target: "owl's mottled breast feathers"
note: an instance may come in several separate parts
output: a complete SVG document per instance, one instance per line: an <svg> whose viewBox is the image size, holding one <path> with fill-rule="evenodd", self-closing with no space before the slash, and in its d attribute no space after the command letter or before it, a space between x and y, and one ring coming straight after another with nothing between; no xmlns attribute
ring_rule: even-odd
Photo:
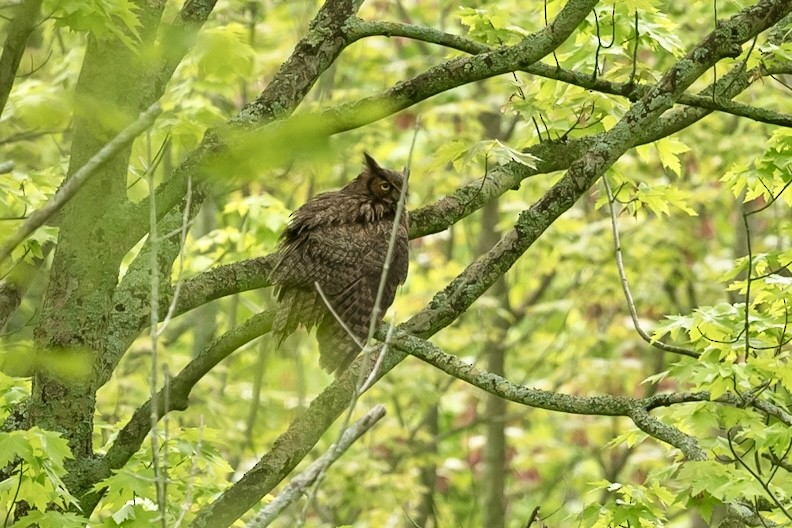
<svg viewBox="0 0 792 528"><path fill-rule="evenodd" d="M271 276L278 287L279 310L273 323L273 331L280 343L301 324L308 328L317 327L322 366L332 372L345 368L361 350L349 332L361 343L366 339L387 251L397 205L404 182L403 174L381 168L374 159L366 154L366 168L357 178L339 190L318 194L294 212L282 236L279 257ZM407 216L405 212L400 219L396 240L381 302L378 323L395 297L396 288L406 279L408 263ZM335 313L330 312L316 289L317 283ZM338 322L337 318L344 322L345 330Z"/></svg>

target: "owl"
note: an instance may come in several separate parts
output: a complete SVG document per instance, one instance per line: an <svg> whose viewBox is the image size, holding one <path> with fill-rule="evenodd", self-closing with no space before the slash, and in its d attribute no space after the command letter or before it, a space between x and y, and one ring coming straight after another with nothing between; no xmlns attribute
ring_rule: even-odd
<svg viewBox="0 0 792 528"><path fill-rule="evenodd" d="M291 214L289 223L281 236L275 265L271 274L279 304L273 323L273 332L279 344L301 324L309 330L315 326L320 353L320 365L329 372L338 374L350 364L362 349L349 334L362 343L366 341L398 204L405 181L404 175L381 167L371 156L365 154L364 170L352 181L339 190L318 194ZM398 285L404 282L408 271L408 253L407 214L405 210L398 220L398 229L377 317L378 324L394 299Z"/></svg>

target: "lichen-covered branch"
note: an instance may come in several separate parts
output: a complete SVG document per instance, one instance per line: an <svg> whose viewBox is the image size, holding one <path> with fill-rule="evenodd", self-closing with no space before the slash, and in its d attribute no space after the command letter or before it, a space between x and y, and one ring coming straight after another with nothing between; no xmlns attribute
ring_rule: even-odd
<svg viewBox="0 0 792 528"><path fill-rule="evenodd" d="M583 397L563 394L517 385L498 375L484 371L464 362L455 356L447 354L431 343L398 330L393 333L390 346L419 358L452 376L477 387L489 393L519 404L559 412L586 415L611 416L623 416L631 418L636 425L647 434L678 448L691 460L702 460L706 457L694 438L657 420L647 413L653 400L606 395ZM701 394L691 395L692 400L679 400L677 404L686 401L701 401Z"/></svg>
<svg viewBox="0 0 792 528"><path fill-rule="evenodd" d="M515 227L486 255L472 264L443 291L437 294L427 308L399 327L405 333L427 338L449 324L462 313L502 275L507 271L557 217L572 206L616 159L630 147L632 135L655 122L698 77L722 57L739 55L741 44L768 27L792 10L792 6L784 0L764 0L744 10L718 28L666 73L657 85L633 105L621 121L571 166L566 175L533 206L522 213ZM352 396L360 360L350 368L313 401L307 411L293 422L272 448L245 476L199 513L194 522L195 527L226 527L282 480L305 455L345 407ZM388 355L380 366L378 376L385 374L403 359L404 353L399 352Z"/></svg>
<svg viewBox="0 0 792 528"><path fill-rule="evenodd" d="M156 191L160 216L164 216L184 198L188 176L192 176L197 183L203 175L202 167L227 152L223 136L229 133L247 130L290 115L304 98L321 74L328 69L348 44L343 35L343 26L355 13L358 7L352 0L327 0L320 8L304 36L264 90L224 127L207 133L200 145L187 156L185 160ZM129 204L117 213L122 217L140 220L129 224L131 228L125 235L125 243L131 247L145 234L146 204Z"/></svg>
<svg viewBox="0 0 792 528"><path fill-rule="evenodd" d="M363 21L355 18L349 25L348 34L350 38L357 39L374 36L403 37L436 44L472 54L481 54L493 51L491 46L457 35L446 33L432 28L408 24L380 21ZM592 77L590 73L582 73L537 62L522 69L526 73L574 85L589 90L612 95L622 96L634 101L646 94L652 86L633 83L619 83ZM719 97L714 99L709 95L697 95L684 93L677 99L677 103L709 110L727 113L765 123L786 127L792 127L792 116L779 112L733 101ZM761 76L761 69L757 69L747 78L753 80Z"/></svg>

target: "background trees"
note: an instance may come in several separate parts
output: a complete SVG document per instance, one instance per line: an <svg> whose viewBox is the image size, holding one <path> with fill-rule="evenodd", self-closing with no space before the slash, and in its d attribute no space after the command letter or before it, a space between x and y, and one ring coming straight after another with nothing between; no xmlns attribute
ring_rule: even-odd
<svg viewBox="0 0 792 528"><path fill-rule="evenodd" d="M29 0L3 8L6 39L0 62L3 215L3 365L2 501L10 525L171 525L228 526L239 518L251 524L395 526L609 526L782 525L790 519L788 317L789 214L788 13L788 1L705 3L635 1L600 6L595 0L537 3L359 2L355 1L234 3ZM357 397L360 363L336 380L320 372L313 338L295 334L278 355L267 336L274 306L268 289L269 257L290 210L318 191L338 186L358 172L365 149L390 168L410 164L412 263L408 281L377 338L389 346L365 393ZM293 476L325 452L342 457L313 488L311 474ZM344 433L364 435L343 454L330 448ZM311 500L288 498L305 481Z"/></svg>

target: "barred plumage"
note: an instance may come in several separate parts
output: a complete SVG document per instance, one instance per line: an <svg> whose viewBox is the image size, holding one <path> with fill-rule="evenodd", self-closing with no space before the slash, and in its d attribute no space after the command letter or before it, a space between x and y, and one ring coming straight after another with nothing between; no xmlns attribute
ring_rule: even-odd
<svg viewBox="0 0 792 528"><path fill-rule="evenodd" d="M382 168L366 153L364 170L357 178L339 190L319 194L295 211L281 238L279 257L271 276L278 289L279 309L273 323L273 334L277 336L278 345L301 324L310 329L316 326L320 352L320 365L329 372L339 372L348 366L360 352L360 348L332 315L315 287L317 283L338 317L361 343L366 339L402 186L406 184L402 174ZM407 212L400 219L396 240L381 302L379 321L393 301L398 285L404 282L408 268Z"/></svg>

